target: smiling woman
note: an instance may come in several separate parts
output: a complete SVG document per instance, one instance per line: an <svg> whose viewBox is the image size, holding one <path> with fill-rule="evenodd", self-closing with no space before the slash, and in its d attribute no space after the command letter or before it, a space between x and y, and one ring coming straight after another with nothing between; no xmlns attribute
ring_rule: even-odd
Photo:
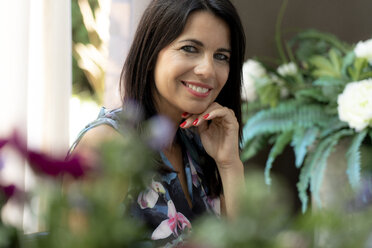
<svg viewBox="0 0 372 248"><path fill-rule="evenodd" d="M179 121L182 113L186 112L196 114L200 114L204 112L211 103L215 100L227 81L229 70L230 47L229 36L229 28L225 22L212 14L204 11L199 11L191 14L181 35L169 45L161 50L158 56L155 67L156 103L159 112Z"/></svg>
<svg viewBox="0 0 372 248"><path fill-rule="evenodd" d="M127 199L135 199L128 203L131 214L147 224L152 233L150 237L162 246L170 242L174 245L181 242L197 217L208 212L233 218L236 213L237 192L244 182L243 166L239 156L239 144L241 136L241 104L240 100L241 72L245 47L245 39L240 20L234 7L229 0L155 0L150 3L140 22L121 75L122 109L102 111L98 120L87 126L73 146L76 150L85 153L107 138L107 132L120 137L121 131L119 127L124 122L120 114L133 111L133 106L143 113L144 119L136 124L140 133L145 121L157 115L167 116L171 124L168 134L172 139L163 147L159 147L159 163L153 165L159 170L148 185L148 189L138 195L132 195Z"/></svg>

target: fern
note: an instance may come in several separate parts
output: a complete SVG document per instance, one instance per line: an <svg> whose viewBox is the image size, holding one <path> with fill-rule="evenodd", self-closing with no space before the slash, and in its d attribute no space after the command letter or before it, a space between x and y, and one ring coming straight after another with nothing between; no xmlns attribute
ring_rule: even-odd
<svg viewBox="0 0 372 248"><path fill-rule="evenodd" d="M258 136L252 139L248 142L246 144L241 155L241 160L244 162L254 156L267 145L267 137L263 135L262 136Z"/></svg>
<svg viewBox="0 0 372 248"><path fill-rule="evenodd" d="M317 136L319 131L318 129L314 127L315 128L310 128L306 130L304 129L299 129L295 131L292 141L291 146L293 147L295 154L296 161L295 163L297 168L299 168L302 164L307 153L307 150L310 145L313 144Z"/></svg>
<svg viewBox="0 0 372 248"><path fill-rule="evenodd" d="M322 92L321 88L317 87L311 87L313 88L308 88L300 90L295 93L295 98L301 100L315 100L320 102L324 102L324 103L329 101L329 99L322 94Z"/></svg>
<svg viewBox="0 0 372 248"><path fill-rule="evenodd" d="M334 146L340 139L342 137L353 134L353 131L348 129L349 130L341 130L330 136L322 140L318 145L315 151L305 160L305 164L300 172L299 181L297 184L297 186L299 193L299 197L302 203L302 212L305 212L307 208L308 200L307 190L311 180L312 181L311 185L313 197L318 197L318 188L321 183L327 159ZM317 166L318 162L320 165Z"/></svg>
<svg viewBox="0 0 372 248"><path fill-rule="evenodd" d="M360 159L360 147L362 142L365 138L367 134L367 130L364 130L356 135L353 139L350 147L346 154L348 167L347 170L347 174L351 185L354 189L358 188L360 181L361 160Z"/></svg>
<svg viewBox="0 0 372 248"><path fill-rule="evenodd" d="M272 165L276 157L281 154L286 146L291 140L293 135L293 131L289 131L283 133L278 136L274 145L270 151L269 156L266 163L265 172L265 180L266 184L270 185L271 184L270 171L272 167Z"/></svg>
<svg viewBox="0 0 372 248"><path fill-rule="evenodd" d="M323 129L319 135L320 140L321 139L325 137L330 135L330 134L339 130L343 128L347 128L348 126L348 124L339 120L338 116L336 116L331 119L330 120L329 125L324 129Z"/></svg>
<svg viewBox="0 0 372 248"><path fill-rule="evenodd" d="M275 108L260 111L249 119L243 128L243 138L244 136L243 144L244 144L251 139L259 135L266 134L271 134L280 132L284 132L297 129L298 128L308 128L316 126L326 127L332 118L332 116L326 113L325 113L323 105L311 104L307 104L301 101L292 100L280 104Z"/></svg>

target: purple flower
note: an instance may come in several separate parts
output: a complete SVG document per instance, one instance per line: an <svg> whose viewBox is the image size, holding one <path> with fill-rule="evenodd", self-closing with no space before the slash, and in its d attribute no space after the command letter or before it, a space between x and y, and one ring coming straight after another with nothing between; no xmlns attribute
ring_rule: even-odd
<svg viewBox="0 0 372 248"><path fill-rule="evenodd" d="M0 149L9 142L7 141L9 140L4 139L0 139Z"/></svg>
<svg viewBox="0 0 372 248"><path fill-rule="evenodd" d="M24 202L26 199L26 193L19 189L14 185L13 184L9 185L4 185L0 184L0 196L3 195L4 197L3 201L4 200L3 204L5 204L8 200L12 198L16 198L19 202L20 201Z"/></svg>
<svg viewBox="0 0 372 248"><path fill-rule="evenodd" d="M77 155L71 156L68 160L56 158L37 151L35 151L28 149L25 141L19 136L17 132L14 132L12 136L8 139L4 139L0 140L0 148L6 144L12 145L13 148L17 151L29 162L32 169L43 174L51 176L58 176L62 174L69 174L76 178L82 177L85 173L87 171L88 167L83 164L83 160Z"/></svg>
<svg viewBox="0 0 372 248"><path fill-rule="evenodd" d="M158 115L153 117L149 120L149 125L148 136L146 137L145 138L148 144L152 149L157 150L161 150L167 146L171 143L172 136L170 135L172 134L174 130L174 126L170 120L167 117Z"/></svg>
<svg viewBox="0 0 372 248"><path fill-rule="evenodd" d="M29 150L26 154L26 158L29 162L32 168L36 171L51 176L57 176L63 174L69 174L76 178L82 177L84 174L86 169L83 164L81 160L78 156L73 156L66 160L57 159L42 153L37 152Z"/></svg>

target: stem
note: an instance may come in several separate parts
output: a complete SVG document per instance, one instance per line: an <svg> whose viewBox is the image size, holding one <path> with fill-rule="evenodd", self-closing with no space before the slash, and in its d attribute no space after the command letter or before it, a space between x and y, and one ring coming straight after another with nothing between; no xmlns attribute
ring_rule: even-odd
<svg viewBox="0 0 372 248"><path fill-rule="evenodd" d="M283 48L281 37L281 27L283 19L284 14L288 3L288 0L283 0L283 2L280 8L278 16L276 23L275 32L275 38L278 51L280 57L283 62L283 63L287 63L287 59Z"/></svg>

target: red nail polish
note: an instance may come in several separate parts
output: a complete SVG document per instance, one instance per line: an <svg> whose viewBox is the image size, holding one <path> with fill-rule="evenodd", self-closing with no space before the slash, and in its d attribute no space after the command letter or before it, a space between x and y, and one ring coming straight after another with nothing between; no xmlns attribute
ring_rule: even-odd
<svg viewBox="0 0 372 248"><path fill-rule="evenodd" d="M205 119L207 119L209 116L209 114L207 114L202 117Z"/></svg>
<svg viewBox="0 0 372 248"><path fill-rule="evenodd" d="M180 125L181 129L182 128L186 125L187 121L185 121L181 124Z"/></svg>
<svg viewBox="0 0 372 248"><path fill-rule="evenodd" d="M197 124L199 120L197 119L195 119L193 123L194 126L197 125Z"/></svg>
<svg viewBox="0 0 372 248"><path fill-rule="evenodd" d="M183 118L187 117L189 113L188 112L184 112L182 115Z"/></svg>

